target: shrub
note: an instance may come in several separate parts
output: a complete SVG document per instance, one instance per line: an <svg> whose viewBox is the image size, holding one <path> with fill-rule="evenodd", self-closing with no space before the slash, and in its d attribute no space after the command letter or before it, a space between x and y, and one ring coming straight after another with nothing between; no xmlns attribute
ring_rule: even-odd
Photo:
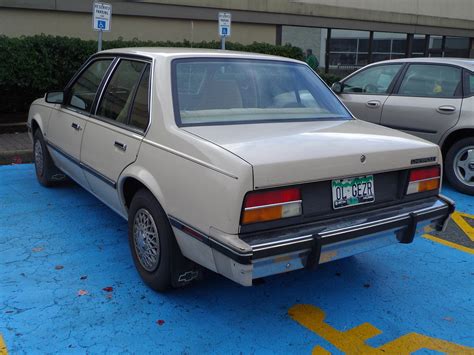
<svg viewBox="0 0 474 355"><path fill-rule="evenodd" d="M83 40L74 38L55 36L38 35L29 37L11 38L0 35L0 122L5 121L9 113L26 113L30 104L35 99L42 96L46 91L63 88L81 65L85 62L88 57L97 51L97 42L93 40ZM248 45L244 45L239 43L227 42L225 47L230 50L244 51L276 55L303 60L303 53L301 49L287 44L282 46L254 42ZM220 42L216 41L195 43L187 41L177 42L166 42L113 40L103 42L103 49L126 47L183 47L206 48L220 48Z"/></svg>

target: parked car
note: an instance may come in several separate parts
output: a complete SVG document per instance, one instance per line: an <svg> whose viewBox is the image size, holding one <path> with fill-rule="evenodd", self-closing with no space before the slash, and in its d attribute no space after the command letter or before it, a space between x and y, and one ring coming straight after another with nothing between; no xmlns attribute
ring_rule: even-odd
<svg viewBox="0 0 474 355"><path fill-rule="evenodd" d="M66 174L128 221L128 235L132 256L139 273L148 285L157 290L184 285L200 277L202 266L249 287L254 279L328 262L393 243L411 243L419 227L432 224L440 230L454 208L453 202L440 195L442 154L436 145L400 132L355 119L317 75L305 63L279 57L226 51L187 49L137 48L104 51L92 56L77 73L63 91L51 92L31 105L28 122L34 146L36 174L41 185L50 186Z"/></svg>
<svg viewBox="0 0 474 355"><path fill-rule="evenodd" d="M440 146L445 160L445 175L453 187L464 193L474 195L474 60L445 58L408 58L374 63L359 70L333 85L333 89L356 117L371 122L398 129L428 140Z"/></svg>

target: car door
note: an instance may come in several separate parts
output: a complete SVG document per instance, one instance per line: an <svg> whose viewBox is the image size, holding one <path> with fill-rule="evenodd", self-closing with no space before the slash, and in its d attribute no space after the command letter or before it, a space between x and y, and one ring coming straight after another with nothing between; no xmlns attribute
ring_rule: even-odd
<svg viewBox="0 0 474 355"><path fill-rule="evenodd" d="M389 95L394 83L404 64L402 63L395 63L391 64L384 64L372 66L362 70L354 74L344 81L342 91L340 97L344 103L354 115L359 119L379 124L381 119L382 109L384 103L387 99Z"/></svg>
<svg viewBox="0 0 474 355"><path fill-rule="evenodd" d="M452 65L425 63L413 63L409 65L394 91L394 94L389 97L384 104L381 124L390 127L402 130L433 142L438 143L445 132L456 124L460 116L462 101L462 69Z"/></svg>
<svg viewBox="0 0 474 355"><path fill-rule="evenodd" d="M46 141L55 164L69 176L85 188L88 188L80 163L80 152L83 135L87 122L87 118L90 114L95 98L97 92L101 82L114 58L103 58L94 60L87 65L80 72L66 91L63 105L57 105L52 112L49 121L46 137Z"/></svg>
<svg viewBox="0 0 474 355"><path fill-rule="evenodd" d="M124 58L120 58L116 64L103 90L94 113L89 119L84 132L81 149L81 163L85 170L85 175L93 193L110 207L124 216L125 210L117 192L117 181L122 171L130 164L136 160L140 144L149 122L149 94L151 65L148 61Z"/></svg>

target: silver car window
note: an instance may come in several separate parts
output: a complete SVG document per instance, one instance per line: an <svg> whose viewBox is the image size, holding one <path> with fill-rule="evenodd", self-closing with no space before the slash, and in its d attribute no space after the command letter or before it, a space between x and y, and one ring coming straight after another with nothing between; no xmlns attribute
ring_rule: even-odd
<svg viewBox="0 0 474 355"><path fill-rule="evenodd" d="M422 64L411 64L405 74L399 90L398 94L404 96L429 97L454 97L460 88L461 82L461 69L457 67L444 65Z"/></svg>
<svg viewBox="0 0 474 355"><path fill-rule="evenodd" d="M391 65L380 65L368 68L354 75L345 81L343 91L345 93L377 94L387 94L391 84L397 74L403 65L404 64L393 64Z"/></svg>

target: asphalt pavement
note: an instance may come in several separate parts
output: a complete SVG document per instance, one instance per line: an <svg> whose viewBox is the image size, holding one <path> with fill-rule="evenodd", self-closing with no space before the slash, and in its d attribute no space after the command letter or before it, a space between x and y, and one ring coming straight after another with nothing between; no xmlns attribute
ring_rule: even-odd
<svg viewBox="0 0 474 355"><path fill-rule="evenodd" d="M127 239L127 223L86 191L72 183L49 189L38 185L32 164L0 166L0 354L95 353L263 354L272 353L290 354L331 353L431 353L427 349L450 353L474 353L474 250L468 242L474 219L473 197L459 194L446 186L444 193L456 201L461 220L451 222L454 230L440 235L429 230L420 231L413 244L395 245L324 265L313 271L304 270L267 278L256 286L245 288L213 273L194 285L162 294L153 292L144 285L133 266ZM454 239L449 233L465 235L463 243Z"/></svg>

